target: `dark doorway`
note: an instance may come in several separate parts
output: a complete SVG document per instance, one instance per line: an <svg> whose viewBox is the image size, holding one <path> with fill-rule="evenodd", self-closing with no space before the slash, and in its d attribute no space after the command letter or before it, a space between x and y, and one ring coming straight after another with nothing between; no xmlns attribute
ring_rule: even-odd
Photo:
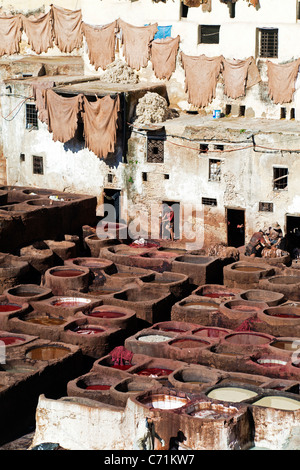
<svg viewBox="0 0 300 470"><path fill-rule="evenodd" d="M228 246L237 247L243 246L245 243L245 211L241 209L227 209L227 242Z"/></svg>
<svg viewBox="0 0 300 470"><path fill-rule="evenodd" d="M286 245L285 249L291 254L292 258L298 258L300 254L300 216L296 216L288 215L286 217Z"/></svg>
<svg viewBox="0 0 300 470"><path fill-rule="evenodd" d="M166 239L172 239L172 230L173 232L173 239L180 239L180 203L172 201L162 201L162 217L161 238ZM170 224L167 223L168 213L173 212L173 216Z"/></svg>
<svg viewBox="0 0 300 470"><path fill-rule="evenodd" d="M120 195L121 191L119 190L105 188L104 191L104 205L106 205L104 216L106 221L111 222L119 223L120 221Z"/></svg>

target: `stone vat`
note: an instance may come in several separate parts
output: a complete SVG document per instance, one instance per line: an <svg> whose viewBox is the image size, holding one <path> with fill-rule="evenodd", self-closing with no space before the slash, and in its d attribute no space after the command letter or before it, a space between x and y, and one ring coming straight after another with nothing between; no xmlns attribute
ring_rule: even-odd
<svg viewBox="0 0 300 470"><path fill-rule="evenodd" d="M300 300L300 276L292 275L288 275L287 273L284 275L279 275L271 276L265 279L261 279L259 283L259 288L277 292L283 294L287 299L296 301Z"/></svg>
<svg viewBox="0 0 300 470"><path fill-rule="evenodd" d="M220 315L220 311L219 310L220 304L214 300L207 299L206 297L201 297L197 295L191 295L186 297L173 305L171 312L171 317L172 321L184 321L188 323L191 323L203 325L212 325L210 326L218 325L218 319Z"/></svg>
<svg viewBox="0 0 300 470"><path fill-rule="evenodd" d="M75 268L67 266L58 266L48 269L45 273L44 285L52 290L53 295L64 295L65 292L72 289L76 290L79 289L83 290L87 290L90 280L90 271L87 267L79 266Z"/></svg>
<svg viewBox="0 0 300 470"><path fill-rule="evenodd" d="M5 290L4 294L11 302L22 303L41 300L49 298L52 294L51 289L46 287L33 284L21 284L14 287Z"/></svg>
<svg viewBox="0 0 300 470"><path fill-rule="evenodd" d="M274 269L270 265L261 263L255 263L255 258L252 263L248 263L241 261L233 263L224 267L223 274L224 272L224 285L229 288L233 287L243 289L254 289L259 288L260 280L275 274Z"/></svg>
<svg viewBox="0 0 300 470"><path fill-rule="evenodd" d="M252 289L241 292L238 296L238 297L246 301L263 302L265 303L270 307L276 306L283 303L285 299L284 294L273 291L269 291L261 289Z"/></svg>
<svg viewBox="0 0 300 470"><path fill-rule="evenodd" d="M191 284L198 286L213 283L221 283L223 276L223 265L222 260L216 257L205 256L195 255L183 255L175 258L175 259L172 263L172 272L176 272L184 274L188 276Z"/></svg>

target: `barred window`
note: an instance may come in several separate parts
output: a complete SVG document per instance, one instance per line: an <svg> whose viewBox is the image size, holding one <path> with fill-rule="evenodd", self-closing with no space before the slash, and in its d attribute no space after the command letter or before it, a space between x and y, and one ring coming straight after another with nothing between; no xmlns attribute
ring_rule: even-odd
<svg viewBox="0 0 300 470"><path fill-rule="evenodd" d="M148 136L147 141L147 162L154 163L163 163L164 161L164 138L154 137Z"/></svg>
<svg viewBox="0 0 300 470"><path fill-rule="evenodd" d="M38 115L37 110L35 104L26 104L26 129L38 129Z"/></svg>
<svg viewBox="0 0 300 470"><path fill-rule="evenodd" d="M44 173L43 161L43 157L39 156L33 156L33 174L36 174L43 175Z"/></svg>
<svg viewBox="0 0 300 470"><path fill-rule="evenodd" d="M267 212L273 212L273 203L263 202L259 202L259 211L264 212L264 211Z"/></svg>
<svg viewBox="0 0 300 470"><path fill-rule="evenodd" d="M217 206L217 200L213 198L203 197L202 198L202 204L205 205L213 206Z"/></svg>
<svg viewBox="0 0 300 470"><path fill-rule="evenodd" d="M259 30L260 39L259 48L259 56L262 57L274 58L278 57L278 29L273 28L271 29L263 28Z"/></svg>
<svg viewBox="0 0 300 470"><path fill-rule="evenodd" d="M275 190L279 190L286 189L288 185L288 168L277 167L273 167L273 189Z"/></svg>
<svg viewBox="0 0 300 470"><path fill-rule="evenodd" d="M198 38L198 43L211 44L219 44L219 39L220 25L199 25Z"/></svg>

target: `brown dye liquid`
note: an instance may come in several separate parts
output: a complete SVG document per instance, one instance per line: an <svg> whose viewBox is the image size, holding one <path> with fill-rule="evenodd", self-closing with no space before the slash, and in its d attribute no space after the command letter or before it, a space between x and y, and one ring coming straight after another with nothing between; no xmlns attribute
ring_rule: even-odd
<svg viewBox="0 0 300 470"><path fill-rule="evenodd" d="M235 267L234 270L238 271L247 272L255 272L262 271L263 269L259 267L249 266L237 266L239 267Z"/></svg>
<svg viewBox="0 0 300 470"><path fill-rule="evenodd" d="M34 317L26 320L26 322L43 325L47 326L60 325L61 325L67 322L66 321L58 318L42 317Z"/></svg>
<svg viewBox="0 0 300 470"><path fill-rule="evenodd" d="M43 347L38 347L31 350L27 353L27 357L34 360L39 360L46 361L55 359L59 359L64 357L71 352L70 351L70 350L66 348L61 347L45 346L41 346Z"/></svg>
<svg viewBox="0 0 300 470"><path fill-rule="evenodd" d="M195 348L200 347L206 344L210 344L204 341L201 341L189 339L180 339L173 342L172 345L181 349L188 348Z"/></svg>
<svg viewBox="0 0 300 470"><path fill-rule="evenodd" d="M55 270L57 271L52 271L51 274L56 277L77 277L83 274L84 274L84 272L79 270Z"/></svg>
<svg viewBox="0 0 300 470"><path fill-rule="evenodd" d="M42 292L38 292L22 291L16 291L12 293L12 295L20 297L33 297L39 295L41 295Z"/></svg>
<svg viewBox="0 0 300 470"><path fill-rule="evenodd" d="M272 343L271 342L271 346L272 346L279 349L289 351L294 351L298 349L298 346L294 344L295 343L292 341L281 341L279 340ZM293 347L293 343L294 345Z"/></svg>

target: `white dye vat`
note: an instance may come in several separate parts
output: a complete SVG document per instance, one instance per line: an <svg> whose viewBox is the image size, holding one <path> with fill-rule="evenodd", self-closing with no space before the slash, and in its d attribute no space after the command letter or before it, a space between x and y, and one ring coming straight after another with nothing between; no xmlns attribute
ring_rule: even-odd
<svg viewBox="0 0 300 470"><path fill-rule="evenodd" d="M277 396L266 396L255 402L254 401L253 406L258 406L278 409L280 410L295 411L300 409L300 401L291 399L292 398Z"/></svg>
<svg viewBox="0 0 300 470"><path fill-rule="evenodd" d="M141 403L151 408L164 409L176 409L181 407L185 405L189 402L189 398L187 397L180 397L164 394L153 394Z"/></svg>
<svg viewBox="0 0 300 470"><path fill-rule="evenodd" d="M251 398L257 396L257 393L251 390L238 387L222 387L212 390L206 395L210 398L223 401L234 402L240 402Z"/></svg>
<svg viewBox="0 0 300 470"><path fill-rule="evenodd" d="M172 339L172 338L168 336L158 335L144 335L146 336L142 336L138 337L138 341L145 342L154 342L158 343L159 342L164 342L169 340Z"/></svg>

